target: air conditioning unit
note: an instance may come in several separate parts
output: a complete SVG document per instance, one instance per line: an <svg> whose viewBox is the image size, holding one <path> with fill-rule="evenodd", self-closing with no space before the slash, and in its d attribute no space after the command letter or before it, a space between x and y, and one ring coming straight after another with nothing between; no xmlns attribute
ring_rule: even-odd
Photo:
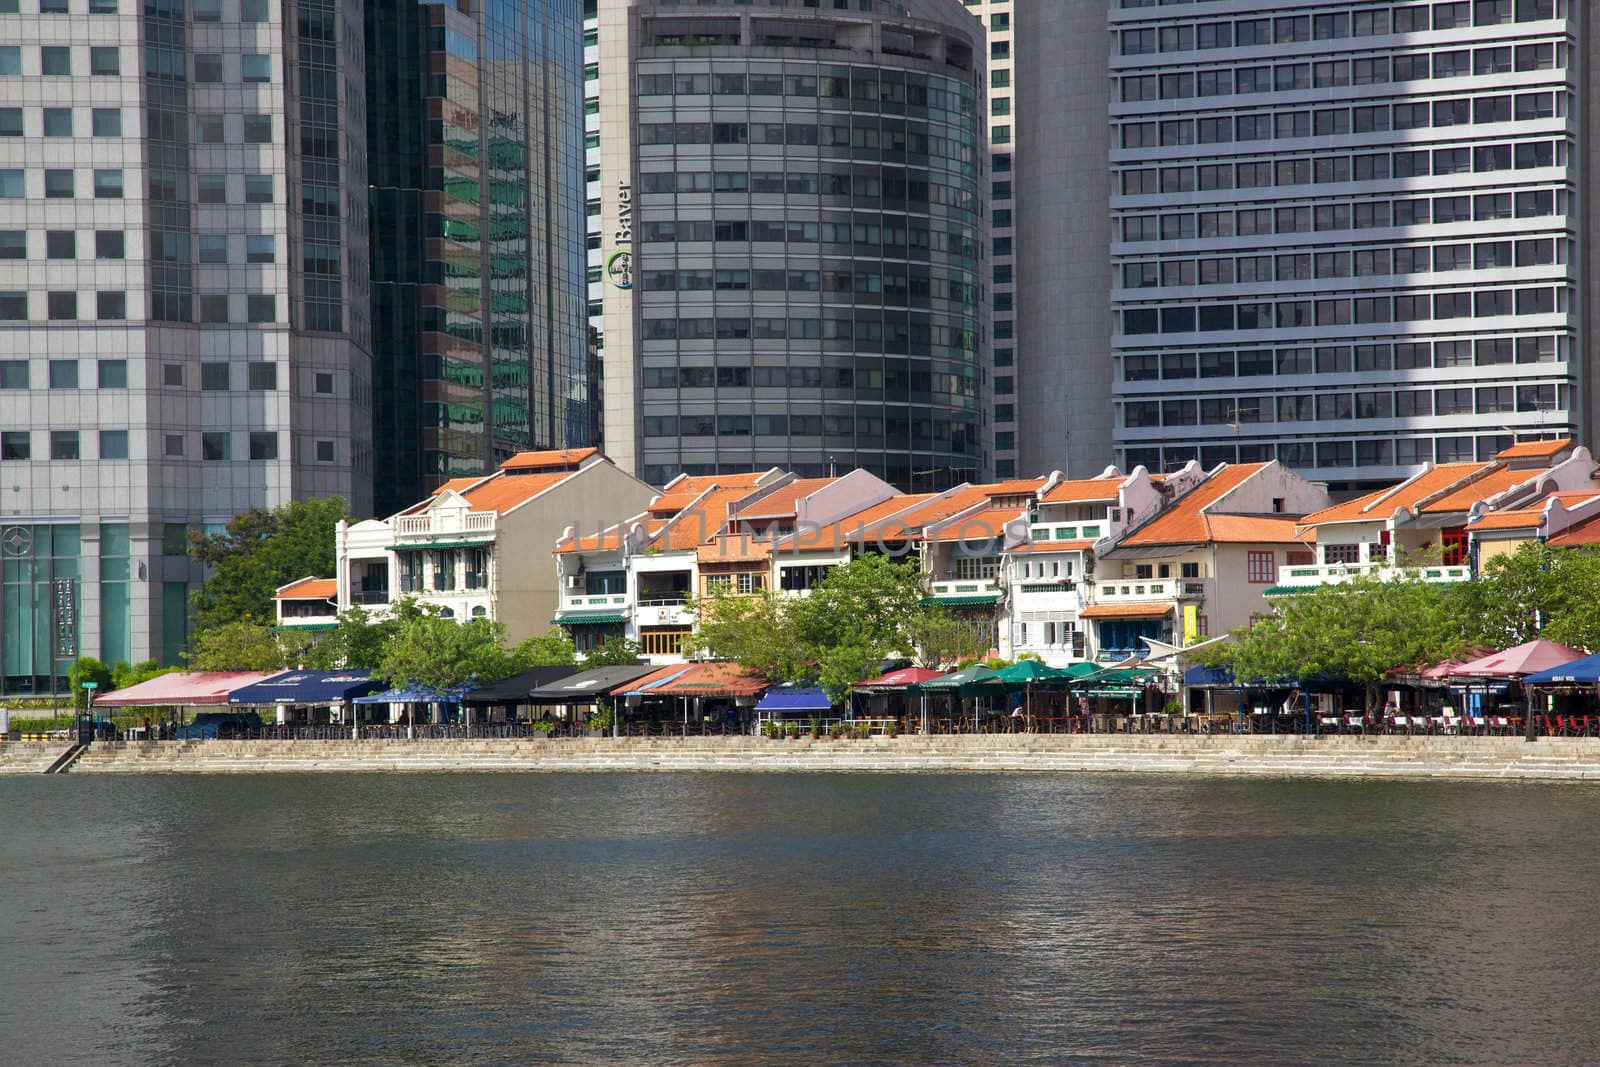
<svg viewBox="0 0 1600 1067"><path fill-rule="evenodd" d="M566 576L566 588L570 591L574 591L582 588L583 583L581 575L574 574Z"/></svg>

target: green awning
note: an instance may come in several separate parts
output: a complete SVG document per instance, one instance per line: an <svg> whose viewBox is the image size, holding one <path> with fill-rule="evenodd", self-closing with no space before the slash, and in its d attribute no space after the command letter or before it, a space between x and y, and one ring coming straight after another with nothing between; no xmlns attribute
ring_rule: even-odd
<svg viewBox="0 0 1600 1067"><path fill-rule="evenodd" d="M559 613L551 619L552 623L564 625L605 624L624 622L625 616L622 612L581 612Z"/></svg>
<svg viewBox="0 0 1600 1067"><path fill-rule="evenodd" d="M291 630L299 632L314 632L329 631L335 629L337 624L332 622L298 623L291 620L286 620L280 623L279 629Z"/></svg>
<svg viewBox="0 0 1600 1067"><path fill-rule="evenodd" d="M921 602L926 605L934 604L950 606L989 605L996 604L1000 600L1001 594L997 593L989 594L967 594L926 598Z"/></svg>
<svg viewBox="0 0 1600 1067"><path fill-rule="evenodd" d="M1272 585L1263 591L1264 597L1279 597L1296 595L1313 591L1321 587L1316 585Z"/></svg>
<svg viewBox="0 0 1600 1067"><path fill-rule="evenodd" d="M492 544L493 538L483 538L485 539L430 542L411 542L389 546L391 551L423 550L474 547L483 547Z"/></svg>

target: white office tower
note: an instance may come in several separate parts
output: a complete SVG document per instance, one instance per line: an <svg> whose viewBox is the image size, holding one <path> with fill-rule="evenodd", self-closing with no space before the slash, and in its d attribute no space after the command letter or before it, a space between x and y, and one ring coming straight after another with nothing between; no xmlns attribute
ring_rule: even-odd
<svg viewBox="0 0 1600 1067"><path fill-rule="evenodd" d="M1579 0L1481 0L1434 3L1180 2L1123 0L1110 13L1113 334L1116 461L1167 470L1196 457L1205 465L1278 459L1308 477L1348 487L1390 482L1427 461L1487 460L1517 437L1589 432L1593 400L1582 354L1587 248L1583 201L1589 12Z"/></svg>
<svg viewBox="0 0 1600 1067"><path fill-rule="evenodd" d="M344 494L358 514L370 507L370 464L362 4L328 0L0 0L0 694L37 694L59 689L74 657L175 662L187 638L187 597L200 575L185 553L188 532L219 527L237 512L305 497Z"/></svg>

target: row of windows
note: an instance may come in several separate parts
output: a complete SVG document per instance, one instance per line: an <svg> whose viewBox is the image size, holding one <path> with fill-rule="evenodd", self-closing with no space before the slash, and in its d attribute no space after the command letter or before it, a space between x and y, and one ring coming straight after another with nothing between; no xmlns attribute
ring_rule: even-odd
<svg viewBox="0 0 1600 1067"><path fill-rule="evenodd" d="M44 169L43 174L43 196L50 199L70 199L78 195L76 172L72 169ZM124 194L123 170L119 169L97 169L92 172L92 195L98 199L121 199ZM25 173L22 169L0 169L0 198L20 199L27 196Z"/></svg>
<svg viewBox="0 0 1600 1067"><path fill-rule="evenodd" d="M1552 264L1558 262L1558 246L1554 239L1533 239L1390 247L1283 254L1267 257L1168 260L1124 263L1122 281L1127 288L1234 284L1237 273L1247 274L1245 281L1291 281L1498 269ZM1561 263L1566 261L1565 241L1559 247Z"/></svg>
<svg viewBox="0 0 1600 1067"><path fill-rule="evenodd" d="M1566 18L1566 0L1454 0L1434 5L1415 3L1350 12L1344 11L1187 23L1171 26L1122 30L1120 37L1122 55L1130 55L1255 46L1441 30ZM1186 2L1191 0L1122 0L1122 8L1139 8Z"/></svg>
<svg viewBox="0 0 1600 1067"><path fill-rule="evenodd" d="M929 86L919 75L854 68L848 75L842 72L822 76L727 72L709 73L641 74L637 88L640 97L676 95L689 96L785 96L794 98L848 100L855 104L890 105L885 111L904 107L971 117L975 98L971 87L939 79Z"/></svg>
<svg viewBox="0 0 1600 1067"><path fill-rule="evenodd" d="M98 430L98 453L94 456L85 455L82 449L80 431L74 430L49 431L48 458L52 460L109 459L129 459L127 430ZM0 431L0 461L25 461L34 458L31 431ZM232 434L227 432L202 432L200 458L207 461L225 461L233 458ZM247 453L249 460L274 460L278 458L278 434L274 432L249 432ZM163 440L163 456L170 458L183 458L187 453L186 434L166 434ZM318 441L317 456L319 462L332 462L332 441ZM323 445L328 449L323 459Z"/></svg>
<svg viewBox="0 0 1600 1067"><path fill-rule="evenodd" d="M1385 56L1300 63L1150 74L1125 75L1119 81L1119 98L1125 103L1323 89L1425 80L1427 76L1426 57L1389 57ZM1550 44L1532 44L1500 49L1482 49L1472 57L1472 70L1461 69L1464 53L1447 53L1454 59L1439 59L1431 68L1437 77L1493 74L1557 69L1558 59L1564 62L1565 52ZM1406 108L1422 107L1423 118L1410 115L1406 120L1418 127L1428 125L1425 104L1401 104ZM1459 125L1467 119L1438 125Z"/></svg>
<svg viewBox="0 0 1600 1067"><path fill-rule="evenodd" d="M1128 448L1123 451L1124 463L1130 468L1141 464L1151 470L1174 470L1193 460L1208 469L1219 463L1256 463L1275 459L1292 468L1415 467L1427 462L1448 463L1491 460L1513 441L1511 434L1476 437L1456 435L1435 438L1419 437L1302 441L1205 445L1184 445L1156 448Z"/></svg>
<svg viewBox="0 0 1600 1067"><path fill-rule="evenodd" d="M55 260L78 258L80 251L79 233L72 230L46 230L45 235L45 258ZM124 232L119 230L93 230L93 258L100 260L120 260L125 258L126 245ZM229 234L205 234L198 237L199 261L203 263L229 263ZM244 236L244 261L248 263L271 263L275 261L275 236L253 234ZM28 259L28 230L0 230L0 259ZM81 250L87 255L87 246Z"/></svg>
<svg viewBox="0 0 1600 1067"><path fill-rule="evenodd" d="M783 414L779 415L702 415L646 416L643 420L644 437L713 436L738 437L761 436L881 435L884 431L884 419L880 416ZM948 420L934 420L934 436L946 441L964 430L951 425ZM940 421L945 432L940 438Z"/></svg>
<svg viewBox="0 0 1600 1067"><path fill-rule="evenodd" d="M80 389L80 360L52 359L47 362L47 380L49 389ZM121 359L102 359L95 361L95 386L100 389L124 389L128 386L127 363ZM250 390L274 390L279 386L276 363L251 361L244 364L246 388ZM208 391L232 389L234 384L233 364L225 362L202 362L200 388ZM24 390L30 388L30 363L26 360L0 360L0 390ZM165 364L163 385L179 386L183 385L183 364ZM316 375L316 393L329 393L333 391L332 375L320 373Z"/></svg>
<svg viewBox="0 0 1600 1067"><path fill-rule="evenodd" d="M277 297L269 295L247 295L240 306L231 301L227 294L203 294L198 297L199 323L240 322L258 324L277 322ZM77 291L52 291L45 293L45 318L52 321L87 320L87 307ZM101 320L122 320L127 318L126 294L121 291L102 291L95 294L95 318ZM25 321L30 318L29 293L24 291L0 291L0 321ZM236 314L242 308L243 316Z"/></svg>
<svg viewBox="0 0 1600 1067"><path fill-rule="evenodd" d="M37 9L38 14L72 14L69 0L38 0ZM118 0L87 0L87 14L116 14L118 10ZM18 0L0 0L0 14L19 14L20 10Z"/></svg>
<svg viewBox="0 0 1600 1067"><path fill-rule="evenodd" d="M1281 375L1368 373L1401 370L1556 362L1560 348L1554 335L1527 336L1345 345L1232 351L1228 350L1181 353L1131 354L1123 357L1123 381L1138 381L1205 379Z"/></svg>
<svg viewBox="0 0 1600 1067"><path fill-rule="evenodd" d="M73 76L72 47L66 46L46 45L39 47L39 74L43 76ZM120 74L120 49L115 46L92 46L87 49L88 55L87 73L94 76L115 76ZM15 45L0 46L0 76L19 76L23 74L21 48Z"/></svg>
<svg viewBox="0 0 1600 1067"><path fill-rule="evenodd" d="M1426 127L1427 105L1397 105L1364 107L1337 107L1313 110L1263 111L1237 115L1121 123L1121 147L1131 149L1332 136L1383 131L1383 122L1393 119L1406 123L1401 129ZM1427 174L1428 149L1416 149L1395 153L1397 175L1404 165L1410 174ZM1432 173L1454 173L1473 169L1465 164L1446 170L1433 169ZM1414 126L1417 115L1401 113L1420 107L1423 121ZM1467 108L1469 124L1472 104L1465 100L1454 102ZM1510 168L1478 166L1479 171ZM1467 152L1467 147L1437 150ZM1548 94L1528 94L1536 98Z"/></svg>
<svg viewBox="0 0 1600 1067"><path fill-rule="evenodd" d="M269 0L237 0L239 21L246 23L262 23L270 21ZM193 20L198 23L222 21L223 0L190 0L189 5ZM38 0L36 11L40 14L75 14L73 0ZM92 15L119 13L119 0L86 0L85 12ZM20 8L18 0L0 0L0 14L19 14Z"/></svg>
<svg viewBox="0 0 1600 1067"><path fill-rule="evenodd" d="M41 109L40 136L48 138L70 138L76 136L74 109L69 107L46 107ZM120 137L122 133L121 109L115 108L92 108L91 113L91 133L93 137ZM0 108L0 136L25 136L24 109L17 107Z"/></svg>
<svg viewBox="0 0 1600 1067"><path fill-rule="evenodd" d="M1230 396L1149 401L1129 401L1122 404L1125 428L1240 425L1359 419L1378 419L1552 411L1558 409L1558 390L1555 384L1533 384L1428 390L1387 390L1307 394L1290 396Z"/></svg>
<svg viewBox="0 0 1600 1067"><path fill-rule="evenodd" d="M1516 191L1397 200L1373 200L1266 208L1251 208L1123 216L1122 239L1128 242L1144 242L1396 227L1548 217L1557 214L1557 194L1548 188Z"/></svg>
<svg viewBox="0 0 1600 1067"><path fill-rule="evenodd" d="M712 269L685 269L645 272L641 276L642 287L648 292L689 291L821 292L871 297L881 295L883 303L922 303L933 300L948 300L969 306L976 298L976 287L972 282L935 274L926 268L913 268L907 273L865 270L851 271Z"/></svg>
<svg viewBox="0 0 1600 1067"><path fill-rule="evenodd" d="M780 145L837 148L841 157L847 158L862 151L875 150L908 156L961 161L969 165L975 161L974 149L969 143L917 130L906 130L888 127L836 125L808 123L677 122L673 123L644 123L639 126L640 146L731 145Z"/></svg>
<svg viewBox="0 0 1600 1067"><path fill-rule="evenodd" d="M1232 304L1163 306L1159 308L1128 308L1122 311L1122 333L1128 335L1327 326L1546 314L1567 310L1568 294L1566 288L1538 287L1381 296Z"/></svg>
<svg viewBox="0 0 1600 1067"><path fill-rule="evenodd" d="M642 243L724 243L817 244L840 246L841 251L866 250L888 256L919 256L932 252L944 253L962 261L976 263L978 246L972 233L964 229L937 230L914 220L884 216L882 222L744 221L681 220L644 222L638 230Z"/></svg>
<svg viewBox="0 0 1600 1067"><path fill-rule="evenodd" d="M883 198L892 202L918 205L918 210L926 210L928 205L951 206L970 212L979 209L976 188L955 177L918 170L859 165L842 173L780 172L708 171L680 170L640 174L641 191L650 194L694 193L743 193L828 196L853 198Z"/></svg>
<svg viewBox="0 0 1600 1067"><path fill-rule="evenodd" d="M1147 195L1209 190L1247 189L1382 180L1394 177L1391 152L1376 153L1288 156L1271 160L1252 160L1241 162L1166 165L1159 167L1121 168L1123 195ZM1558 158L1565 158L1564 149L1557 148Z"/></svg>
<svg viewBox="0 0 1600 1067"><path fill-rule="evenodd" d="M642 336L644 340L712 340L757 339L852 340L869 352L880 347L890 352L925 352L931 348L951 349L958 352L974 351L976 331L971 328L931 324L891 314L881 318L765 318L735 317L649 318L643 320Z"/></svg>
<svg viewBox="0 0 1600 1067"><path fill-rule="evenodd" d="M821 388L879 390L887 384L890 392L934 393L973 396L976 392L976 380L970 372L910 369L904 361L889 361L891 365L887 370L877 367L757 367L724 365L716 367L646 367L643 372L643 387L648 389L745 388L817 389Z"/></svg>

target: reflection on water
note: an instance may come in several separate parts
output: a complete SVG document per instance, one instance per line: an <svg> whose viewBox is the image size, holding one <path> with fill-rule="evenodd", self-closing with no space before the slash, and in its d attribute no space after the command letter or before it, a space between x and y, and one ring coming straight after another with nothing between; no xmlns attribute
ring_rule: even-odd
<svg viewBox="0 0 1600 1067"><path fill-rule="evenodd" d="M1593 994L1600 968L1593 899L1600 860L1591 844L1600 795L1589 788L1481 783L1257 782L1079 776L901 775L456 775L9 778L0 781L0 1059L13 1063L287 1062L748 1063L1586 1063L1600 1059Z"/></svg>

